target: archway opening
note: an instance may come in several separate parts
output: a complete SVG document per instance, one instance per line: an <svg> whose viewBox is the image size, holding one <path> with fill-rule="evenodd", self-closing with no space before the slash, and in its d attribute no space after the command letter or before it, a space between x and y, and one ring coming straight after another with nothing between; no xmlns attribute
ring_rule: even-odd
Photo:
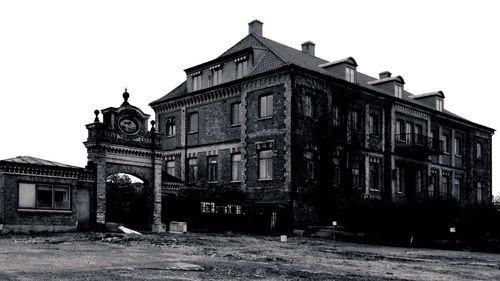
<svg viewBox="0 0 500 281"><path fill-rule="evenodd" d="M142 180L132 175L124 173L116 173L107 177L106 184L106 221L121 224L129 228L141 230L146 230L150 228L148 221L149 211L147 201L148 203L148 195L146 191L146 183Z"/></svg>

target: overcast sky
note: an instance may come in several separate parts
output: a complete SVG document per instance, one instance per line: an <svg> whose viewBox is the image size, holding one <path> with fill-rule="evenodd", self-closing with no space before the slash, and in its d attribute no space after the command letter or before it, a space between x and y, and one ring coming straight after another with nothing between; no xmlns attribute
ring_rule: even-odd
<svg viewBox="0 0 500 281"><path fill-rule="evenodd" d="M445 108L472 121L498 129L500 122L499 107L497 103L500 90L496 84L500 62L500 28L499 5L497 1L409 1L143 1L0 1L0 118L1 122L0 159L27 155L80 166L86 165L86 149L82 143L87 137L86 125L94 120L93 110L121 105L123 89L127 87L131 96L128 102L153 115L148 103L163 96L185 79L184 69L215 58L248 34L248 22L258 18L264 23L263 36L299 49L301 43L310 40L316 43L316 55L330 61L352 56L357 60L359 71L377 77L378 73L385 70L404 77L406 90L416 94L442 90L446 96ZM497 178L500 167L497 162L500 136L494 135L494 167L493 178ZM500 187L494 185L494 193L500 196Z"/></svg>

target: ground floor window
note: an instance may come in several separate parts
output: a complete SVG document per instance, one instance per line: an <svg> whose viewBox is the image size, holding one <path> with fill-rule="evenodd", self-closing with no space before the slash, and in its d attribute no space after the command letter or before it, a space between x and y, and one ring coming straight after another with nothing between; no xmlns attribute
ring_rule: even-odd
<svg viewBox="0 0 500 281"><path fill-rule="evenodd" d="M380 160L375 158L371 159L370 158L369 169L369 188L372 190L376 190L376 191L380 189L380 181L381 177L380 176L381 172L380 165Z"/></svg>
<svg viewBox="0 0 500 281"><path fill-rule="evenodd" d="M70 186L60 186L43 184L23 183L19 183L19 191L18 195L19 199L18 204L19 208L34 208L45 209L66 210L70 209L71 204L70 203Z"/></svg>
<svg viewBox="0 0 500 281"><path fill-rule="evenodd" d="M216 213L215 212L215 203L213 202L200 202L201 208L201 213L210 214Z"/></svg>

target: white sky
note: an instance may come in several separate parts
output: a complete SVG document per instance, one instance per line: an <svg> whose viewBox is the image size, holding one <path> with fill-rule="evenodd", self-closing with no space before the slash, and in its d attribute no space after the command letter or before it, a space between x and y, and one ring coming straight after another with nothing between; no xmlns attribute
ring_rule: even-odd
<svg viewBox="0 0 500 281"><path fill-rule="evenodd" d="M500 118L499 107L496 103L499 87L493 82L498 81L500 60L499 1L359 1L81 1L46 1L0 1L0 118L1 122L0 159L28 155L79 166L86 165L86 150L82 143L87 137L86 125L94 120L93 110L120 105L124 88L128 87L131 96L128 102L153 115L148 103L164 95L185 79L184 69L215 58L248 34L248 22L258 19L264 22L264 36L299 49L301 43L310 40L316 43L316 55L330 61L353 55L359 65L357 70L376 77L384 69L403 76L406 82L405 89L415 94L441 90L446 94L445 108L470 120L499 130ZM498 175L500 167L497 162L500 146L498 133L494 138L494 180ZM500 195L500 187L494 185L494 194Z"/></svg>

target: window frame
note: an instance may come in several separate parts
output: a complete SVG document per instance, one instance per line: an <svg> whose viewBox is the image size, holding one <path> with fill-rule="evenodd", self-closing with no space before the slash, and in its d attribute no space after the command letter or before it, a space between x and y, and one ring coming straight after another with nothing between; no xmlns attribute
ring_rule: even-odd
<svg viewBox="0 0 500 281"><path fill-rule="evenodd" d="M380 163L375 161L370 161L369 164L369 189L373 191L380 191L380 187L381 171Z"/></svg>
<svg viewBox="0 0 500 281"><path fill-rule="evenodd" d="M306 151L304 152L305 170L305 179L309 181L314 181L315 179L315 156L314 152L310 151Z"/></svg>
<svg viewBox="0 0 500 281"><path fill-rule="evenodd" d="M174 117L170 117L166 119L166 137L174 137L176 134L176 126L175 119Z"/></svg>
<svg viewBox="0 0 500 281"><path fill-rule="evenodd" d="M267 93L259 96L258 113L258 118L261 119L269 119L273 117L274 106L274 102L273 93Z"/></svg>
<svg viewBox="0 0 500 281"><path fill-rule="evenodd" d="M245 58L241 58L235 61L236 65L236 79L242 78L246 76L248 73L248 60L245 56Z"/></svg>
<svg viewBox="0 0 500 281"><path fill-rule="evenodd" d="M380 120L379 115L374 113L370 113L369 120L369 135L372 136L379 136L381 135L380 128Z"/></svg>
<svg viewBox="0 0 500 281"><path fill-rule="evenodd" d="M232 154L231 155L231 182L241 182L241 153L234 153ZM234 158L238 158L239 156L239 160L238 160Z"/></svg>
<svg viewBox="0 0 500 281"><path fill-rule="evenodd" d="M462 157L462 138L455 136L454 139L454 152L455 156L460 157Z"/></svg>
<svg viewBox="0 0 500 281"><path fill-rule="evenodd" d="M446 154L450 154L450 147L449 138L448 134L444 133L441 135L441 139L443 142L443 153Z"/></svg>
<svg viewBox="0 0 500 281"><path fill-rule="evenodd" d="M483 159L483 144L480 142L476 142L476 159Z"/></svg>
<svg viewBox="0 0 500 281"><path fill-rule="evenodd" d="M266 149L258 151L258 180L261 181L272 180L273 178L273 165L274 151L271 149ZM261 166L264 165L264 167Z"/></svg>
<svg viewBox="0 0 500 281"><path fill-rule="evenodd" d="M73 199L72 189L71 185L52 183L21 182L17 184L18 188L17 205L19 211L36 211L59 212L72 212L72 197ZM45 191L50 188L50 207L44 206L40 206L40 193L45 187ZM67 203L67 207L57 207L56 204L59 201L56 201L56 189L64 189L67 199L62 201L66 205ZM33 202L29 205L22 203L21 195L26 193L24 192L31 192L32 198ZM26 189L26 188L33 189L30 191ZM25 189L22 193L21 189Z"/></svg>
<svg viewBox="0 0 500 281"><path fill-rule="evenodd" d="M400 98L402 98L403 94L403 86L398 84L395 84L394 87L394 91L395 97Z"/></svg>
<svg viewBox="0 0 500 281"><path fill-rule="evenodd" d="M165 164L166 166L166 170L167 174L171 175L172 176L176 177L176 161L174 160L167 160ZM170 164L173 164L173 166L168 165ZM173 173L169 173L172 171L173 169Z"/></svg>
<svg viewBox="0 0 500 281"><path fill-rule="evenodd" d="M191 85L192 91L196 91L201 89L201 72L197 72L199 73L193 74L191 76Z"/></svg>
<svg viewBox="0 0 500 281"><path fill-rule="evenodd" d="M188 113L188 128L187 133L189 134L194 133L198 133L199 131L199 113L197 112L192 112ZM194 116L196 116L196 130L193 129L192 118Z"/></svg>
<svg viewBox="0 0 500 281"><path fill-rule="evenodd" d="M354 68L346 66L345 71L345 77L346 81L353 83L355 83L356 79L355 75L356 71Z"/></svg>
<svg viewBox="0 0 500 281"><path fill-rule="evenodd" d="M234 126L241 125L241 102L235 102L231 104L230 112L231 110L230 120L231 126ZM237 114L235 114L235 106L237 106ZM237 121L236 123L235 118L237 115Z"/></svg>
<svg viewBox="0 0 500 281"><path fill-rule="evenodd" d="M207 156L207 182L211 183L215 183L218 182L218 156L216 155L209 155L211 156Z"/></svg>
<svg viewBox="0 0 500 281"><path fill-rule="evenodd" d="M315 102L313 94L307 93L302 96L302 110L303 116L310 118L315 118Z"/></svg>
<svg viewBox="0 0 500 281"><path fill-rule="evenodd" d="M190 184L194 183L198 181L198 158L194 157L192 158L188 158L188 166L186 179L187 183L191 183Z"/></svg>

